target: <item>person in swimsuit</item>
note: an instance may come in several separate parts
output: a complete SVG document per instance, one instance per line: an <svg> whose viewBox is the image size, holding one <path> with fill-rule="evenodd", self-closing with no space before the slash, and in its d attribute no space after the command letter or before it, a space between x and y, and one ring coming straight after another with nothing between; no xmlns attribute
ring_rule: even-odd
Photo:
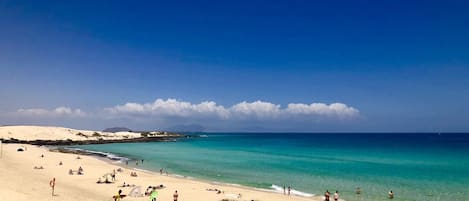
<svg viewBox="0 0 469 201"><path fill-rule="evenodd" d="M325 201L330 201L330 194L328 190L326 190L324 197L325 195Z"/></svg>
<svg viewBox="0 0 469 201"><path fill-rule="evenodd" d="M360 187L357 187L355 193L356 191L357 196L359 194L361 194L361 190Z"/></svg>
<svg viewBox="0 0 469 201"><path fill-rule="evenodd" d="M394 198L394 194L392 190L388 192L388 195L389 199L393 199Z"/></svg>
<svg viewBox="0 0 469 201"><path fill-rule="evenodd" d="M176 201L178 200L178 194L177 189L173 195L173 200Z"/></svg>
<svg viewBox="0 0 469 201"><path fill-rule="evenodd" d="M52 196L54 196L55 184L55 176L50 182L49 184L52 190Z"/></svg>
<svg viewBox="0 0 469 201"><path fill-rule="evenodd" d="M339 200L339 193L337 190L334 195L334 200L337 201Z"/></svg>
<svg viewBox="0 0 469 201"><path fill-rule="evenodd" d="M288 185L288 195L290 195L291 189L290 185L289 187Z"/></svg>

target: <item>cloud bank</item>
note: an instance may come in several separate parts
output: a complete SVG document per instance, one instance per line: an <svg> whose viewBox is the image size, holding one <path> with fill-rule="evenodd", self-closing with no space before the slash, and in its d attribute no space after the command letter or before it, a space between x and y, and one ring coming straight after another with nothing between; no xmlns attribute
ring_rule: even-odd
<svg viewBox="0 0 469 201"><path fill-rule="evenodd" d="M33 108L16 110L10 119L10 123L18 124L22 123L70 125L90 125L101 128L116 126L124 126L142 129L162 129L178 125L200 125L211 130L237 131L242 130L276 131L281 130L317 130L323 128L334 128L338 125L352 123L361 118L359 110L343 103L291 103L284 105L277 104L260 100L251 102L243 101L232 105L224 106L212 101L206 101L195 103L174 99L156 99L155 101L144 103L130 102L86 112L82 109L62 106L54 109Z"/></svg>
<svg viewBox="0 0 469 201"><path fill-rule="evenodd" d="M51 110L39 108L22 109L18 109L16 112L19 116L34 117L85 117L87 114L80 109L73 109L69 107L58 107L56 108Z"/></svg>
<svg viewBox="0 0 469 201"><path fill-rule="evenodd" d="M239 120L248 119L265 120L282 119L325 118L347 119L354 118L359 116L359 110L342 103L334 103L330 104L320 103L313 103L309 104L299 103L290 103L283 109L281 105L263 101L248 102L244 101L233 105L229 107L222 106L212 101L206 101L194 104L189 102L172 99L158 99L153 102L147 103L127 103L104 109L110 116L146 116L161 117L200 118L213 118L221 120Z"/></svg>

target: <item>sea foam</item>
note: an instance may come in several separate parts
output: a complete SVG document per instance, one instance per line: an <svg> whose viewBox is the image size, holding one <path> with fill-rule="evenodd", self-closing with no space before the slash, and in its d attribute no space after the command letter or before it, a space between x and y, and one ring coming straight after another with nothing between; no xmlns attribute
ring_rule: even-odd
<svg viewBox="0 0 469 201"><path fill-rule="evenodd" d="M305 197L312 197L316 195L314 194L312 194L303 192L293 189L291 189L290 193L291 195L295 195ZM272 183L271 189L272 189L276 192L283 193L283 187L273 184Z"/></svg>

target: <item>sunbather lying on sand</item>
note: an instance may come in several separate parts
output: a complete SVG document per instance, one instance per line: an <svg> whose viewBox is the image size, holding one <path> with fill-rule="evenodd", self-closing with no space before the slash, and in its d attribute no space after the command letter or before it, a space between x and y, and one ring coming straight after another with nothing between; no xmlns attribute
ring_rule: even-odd
<svg viewBox="0 0 469 201"><path fill-rule="evenodd" d="M123 185L117 187L134 187L137 185L133 184L126 184L124 181Z"/></svg>
<svg viewBox="0 0 469 201"><path fill-rule="evenodd" d="M107 183L105 184L114 183L110 181L106 178L105 181L102 181L100 177L96 183L100 184Z"/></svg>

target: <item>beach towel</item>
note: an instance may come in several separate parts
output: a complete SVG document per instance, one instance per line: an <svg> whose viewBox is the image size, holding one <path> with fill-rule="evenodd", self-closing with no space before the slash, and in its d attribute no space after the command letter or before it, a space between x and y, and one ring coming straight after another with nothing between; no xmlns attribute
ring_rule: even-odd
<svg viewBox="0 0 469 201"><path fill-rule="evenodd" d="M128 195L128 196L133 197L142 197L142 193L141 186L137 186L133 188L132 188Z"/></svg>

